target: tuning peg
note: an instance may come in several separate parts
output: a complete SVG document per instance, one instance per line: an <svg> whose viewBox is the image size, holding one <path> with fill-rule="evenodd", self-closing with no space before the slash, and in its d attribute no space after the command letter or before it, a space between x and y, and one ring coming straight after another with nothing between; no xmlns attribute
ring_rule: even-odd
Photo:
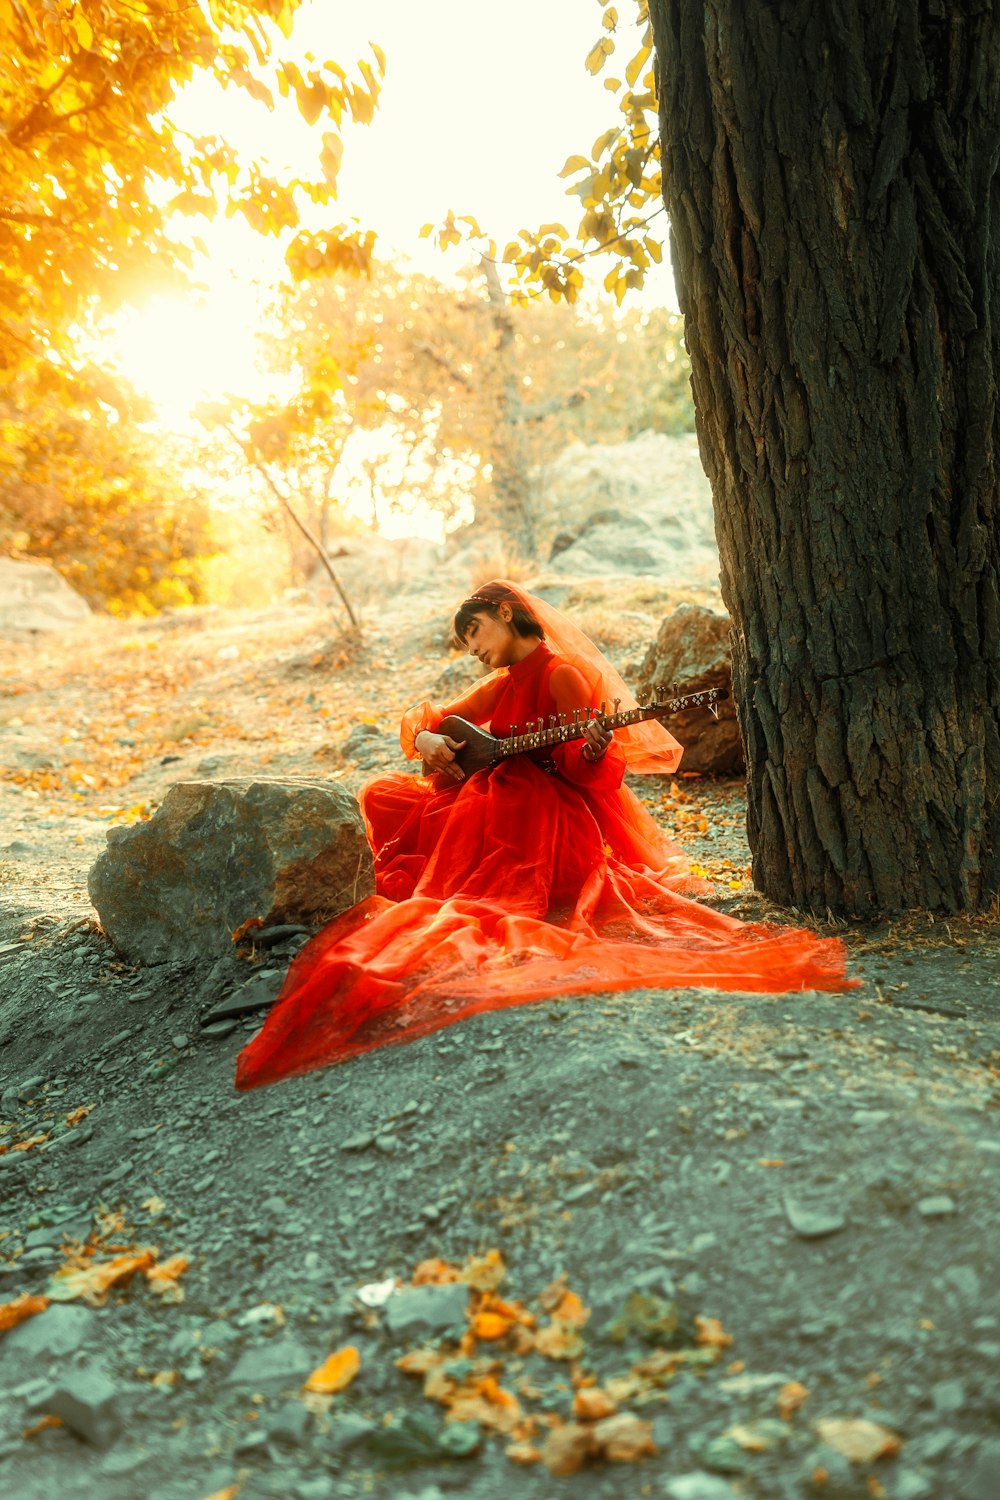
<svg viewBox="0 0 1000 1500"><path fill-rule="evenodd" d="M613 712L616 717L619 712L621 700L618 698L613 699Z"/></svg>

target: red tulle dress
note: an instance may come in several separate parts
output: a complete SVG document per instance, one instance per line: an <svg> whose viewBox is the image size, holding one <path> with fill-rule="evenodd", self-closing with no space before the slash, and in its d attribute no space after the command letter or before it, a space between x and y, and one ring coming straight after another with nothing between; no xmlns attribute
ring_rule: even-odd
<svg viewBox="0 0 1000 1500"><path fill-rule="evenodd" d="M691 876L682 851L665 837L641 802L622 784L625 767L672 772L682 750L660 725L627 730L593 763L584 758L580 741L513 757L458 783L400 773L375 779L360 798L375 858L377 894L337 918L296 956L272 1013L238 1058L236 1087L250 1089L431 1032L474 1014L553 996L643 987L691 987L762 992L846 988L844 945L803 930L741 923L692 899L712 888ZM414 759L414 736L453 712L502 736L541 717L599 703L609 683L585 656L558 655L542 642L521 662L494 673L446 708L423 702L407 712L401 734L404 751ZM626 692L616 676L609 685Z"/></svg>

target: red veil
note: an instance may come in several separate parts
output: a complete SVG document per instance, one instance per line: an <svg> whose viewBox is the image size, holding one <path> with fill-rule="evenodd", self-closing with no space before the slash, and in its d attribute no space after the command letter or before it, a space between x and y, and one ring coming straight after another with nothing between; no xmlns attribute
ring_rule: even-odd
<svg viewBox="0 0 1000 1500"><path fill-rule="evenodd" d="M681 760L681 747L663 727L652 720L620 731L603 760L585 763L579 742L551 748L556 771L523 754L445 788L433 780L392 772L365 787L360 799L376 860L377 894L341 915L301 950L263 1027L237 1058L237 1088L252 1088L436 1030L469 1015L547 997L643 987L688 987L778 993L794 989L846 989L844 944L801 929L739 922L692 899L712 888L691 876L682 851L665 837L641 802L622 783L623 771L669 775ZM599 649L558 610L511 584L498 581L477 591L472 601L517 603L542 625L546 639L520 663L490 674L447 707L421 702L406 712L400 731L404 752L414 759L414 736L452 712L506 735L513 723L604 701L632 708L636 701Z"/></svg>

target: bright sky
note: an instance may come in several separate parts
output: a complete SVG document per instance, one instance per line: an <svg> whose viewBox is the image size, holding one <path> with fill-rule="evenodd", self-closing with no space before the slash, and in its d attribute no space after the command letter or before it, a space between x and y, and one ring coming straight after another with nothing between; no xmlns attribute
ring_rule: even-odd
<svg viewBox="0 0 1000 1500"><path fill-rule="evenodd" d="M522 228L556 220L575 230L580 208L557 175L568 155L586 151L615 118L613 98L584 67L584 57L602 30L598 0L506 0L502 6L484 6L472 0L367 0L310 0L299 13L289 50L334 58L346 69L376 41L387 54L386 78L378 111L371 126L343 125L345 144L338 203L322 211L334 221L355 218L378 232L377 254L403 254L428 273L447 277L449 260L419 238L421 224L441 221L448 209L471 214L502 245ZM257 396L252 375L257 299L253 283L277 281L284 269L277 241L256 235L238 218L191 226L209 245L210 259L201 272L209 294L189 301L161 298L122 319L109 351L130 379L152 397L167 423L182 422L194 404L234 389ZM291 105L271 113L233 89L223 95L203 82L192 87L172 114L191 129L225 132L249 154L265 156L274 168L314 169L322 125L310 130ZM652 269L643 301L677 306L671 273L667 264ZM619 43L623 60L635 50L624 36Z"/></svg>

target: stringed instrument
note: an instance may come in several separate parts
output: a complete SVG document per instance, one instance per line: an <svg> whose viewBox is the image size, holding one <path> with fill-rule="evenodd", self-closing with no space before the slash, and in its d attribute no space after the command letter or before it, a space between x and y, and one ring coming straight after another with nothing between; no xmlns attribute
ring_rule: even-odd
<svg viewBox="0 0 1000 1500"><path fill-rule="evenodd" d="M574 710L571 716L560 714L526 723L523 730L516 727L510 736L498 737L456 715L446 715L435 732L465 743L464 748L456 753L457 762L466 777L480 770L487 769L510 757L583 738L589 722L595 721L610 731L643 721L667 718L691 708L706 707L718 718L717 704L729 696L726 689L712 688L652 703L641 703L635 708L618 711L619 699L614 700L614 710L608 713L603 702L599 711L592 708ZM423 775L437 774L424 761Z"/></svg>

